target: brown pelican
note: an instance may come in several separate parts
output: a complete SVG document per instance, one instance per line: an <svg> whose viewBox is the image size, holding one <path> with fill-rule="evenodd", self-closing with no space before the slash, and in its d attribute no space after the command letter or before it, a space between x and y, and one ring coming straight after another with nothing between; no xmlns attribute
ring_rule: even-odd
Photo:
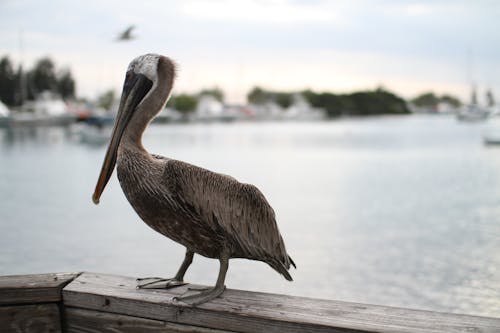
<svg viewBox="0 0 500 333"><path fill-rule="evenodd" d="M175 73L175 66L169 58L154 54L146 54L133 60L128 67L118 112L111 139L92 199L97 205L116 163L119 182L129 202L143 221L153 229L186 247L185 258L175 277L168 279L153 278L139 279L138 288L144 288L160 281L165 282L164 288L182 284L185 273L192 261L194 253L207 257L220 259L220 269L215 287L197 293L176 298L185 303L195 305L208 301L220 295L225 289L224 281L230 258L245 258L265 262L288 280L293 280L288 271L294 263L287 253L276 223L274 212L262 193L253 185L241 183L229 176L217 173L180 161L148 153L142 145L142 135L149 122L163 109L172 89Z"/></svg>

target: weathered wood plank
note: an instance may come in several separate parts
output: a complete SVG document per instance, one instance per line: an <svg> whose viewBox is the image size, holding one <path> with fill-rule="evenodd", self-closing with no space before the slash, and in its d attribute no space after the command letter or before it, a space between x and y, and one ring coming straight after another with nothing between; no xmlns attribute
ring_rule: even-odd
<svg viewBox="0 0 500 333"><path fill-rule="evenodd" d="M136 332L153 333L231 333L230 332L200 327L184 325L149 319L127 316L123 315L68 307L65 310L65 317L64 332L69 333L132 333Z"/></svg>
<svg viewBox="0 0 500 333"><path fill-rule="evenodd" d="M39 304L36 305L0 306L0 331L3 333L61 333L60 316L58 306L55 304Z"/></svg>
<svg viewBox="0 0 500 333"><path fill-rule="evenodd" d="M441 313L353 303L305 298L235 290L228 290L219 298L197 307L193 307L173 302L171 298L187 291L187 286L164 290L137 290L135 278L89 273L83 273L63 289L63 301L66 306L76 307L182 324L200 326L237 332L365 332L482 332L487 333L500 332L500 318L491 318Z"/></svg>
<svg viewBox="0 0 500 333"><path fill-rule="evenodd" d="M61 301L61 291L64 286L76 277L79 273L53 273L49 274L23 275L0 276L0 305L7 304L15 305L16 304L37 303L56 302Z"/></svg>

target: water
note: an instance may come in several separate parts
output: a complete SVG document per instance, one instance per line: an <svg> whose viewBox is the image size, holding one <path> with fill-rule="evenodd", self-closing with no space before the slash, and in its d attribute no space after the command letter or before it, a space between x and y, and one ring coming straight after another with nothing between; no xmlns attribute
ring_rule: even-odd
<svg viewBox="0 0 500 333"><path fill-rule="evenodd" d="M265 264L243 260L232 260L226 283L228 287L331 299L500 317L500 149L484 147L481 138L482 124L458 124L452 117L434 116L402 116L343 120L319 123L262 123L152 126L145 135L144 144L152 152L187 161L257 185L275 208L281 233L299 269L291 271L295 281L290 284ZM0 132L0 274L17 274L82 270L136 276L173 276L183 259L184 248L154 232L141 222L127 202L114 175L96 207L91 202L91 196L105 151L105 146L91 146L80 143L71 129L51 128ZM187 281L213 285L218 271L218 262L197 256L186 276Z"/></svg>

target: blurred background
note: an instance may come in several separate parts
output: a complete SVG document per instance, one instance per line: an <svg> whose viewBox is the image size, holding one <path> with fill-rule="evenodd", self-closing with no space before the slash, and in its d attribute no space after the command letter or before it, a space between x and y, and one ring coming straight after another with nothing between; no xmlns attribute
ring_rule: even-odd
<svg viewBox="0 0 500 333"><path fill-rule="evenodd" d="M103 159L128 63L136 56L152 52L167 55L178 64L178 74L171 100L146 132L143 141L148 151L186 161L252 183L261 189L275 209L281 233L298 268L292 272L295 281L290 284L263 263L233 259L227 280L228 287L304 296L490 316L500 313L500 113L496 98L500 90L500 4L494 1L260 1L256 0L166 1L64 1L2 0L0 6L0 275L72 271L90 271L137 276L173 276L183 258L184 248L149 229L131 209L114 175L97 206L92 205L91 197ZM197 256L185 278L193 283L214 284L219 262Z"/></svg>

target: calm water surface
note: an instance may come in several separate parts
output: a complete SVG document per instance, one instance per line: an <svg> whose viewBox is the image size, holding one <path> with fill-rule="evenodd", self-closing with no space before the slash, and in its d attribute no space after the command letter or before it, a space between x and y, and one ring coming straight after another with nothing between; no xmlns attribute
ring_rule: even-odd
<svg viewBox="0 0 500 333"><path fill-rule="evenodd" d="M322 123L284 123L202 124L152 126L145 135L144 144L152 152L187 161L257 185L275 208L279 225L289 252L299 267L291 272L295 281L290 284L265 264L242 260L232 260L226 282L229 287L341 300L500 317L500 149L483 146L481 136L483 124L458 124L452 117L434 116L408 116L342 120ZM91 197L106 147L82 144L72 129L53 128L0 131L0 274L16 274L83 270L137 276L173 276L183 258L184 248L156 233L141 222L127 202L114 175L97 206L91 204ZM218 270L218 261L197 256L186 277L191 282L214 284Z"/></svg>

